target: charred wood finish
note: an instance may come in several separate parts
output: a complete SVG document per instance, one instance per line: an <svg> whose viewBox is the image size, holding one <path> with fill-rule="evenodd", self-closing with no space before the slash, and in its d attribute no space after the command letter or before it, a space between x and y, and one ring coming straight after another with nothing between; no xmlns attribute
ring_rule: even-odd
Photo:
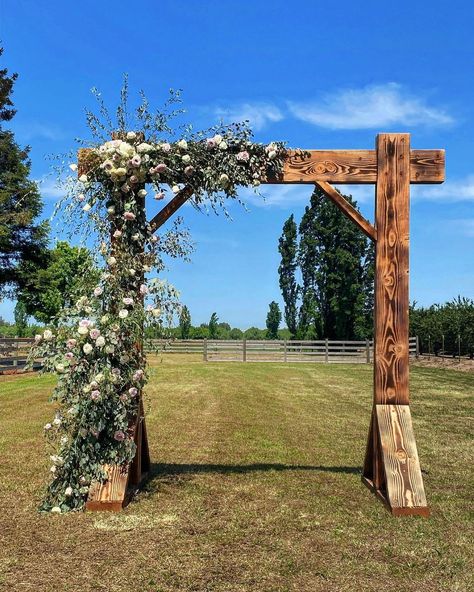
<svg viewBox="0 0 474 592"><path fill-rule="evenodd" d="M263 181L269 183L294 183L313 184L320 181L338 184L373 184L377 182L377 153L373 150L323 150L293 151L289 150L282 174L277 178ZM444 182L445 158L444 150L412 150L409 156L409 175L411 183L440 183Z"/></svg>
<svg viewBox="0 0 474 592"><path fill-rule="evenodd" d="M192 188L189 186L185 186L181 191L177 193L175 197L154 216L150 222L150 226L151 226L153 230L157 230L192 196L193 192Z"/></svg>
<svg viewBox="0 0 474 592"><path fill-rule="evenodd" d="M409 404L408 384L409 364L409 330L408 323L409 301L408 287L409 281L409 169L410 139L409 134L380 134L377 139L378 167L375 214L377 231L375 289L374 366L374 403L379 404Z"/></svg>
<svg viewBox="0 0 474 592"><path fill-rule="evenodd" d="M363 217L357 209L350 203L333 187L328 182L321 181L316 183L316 184L325 194L351 221L355 223L366 236L373 241L377 241L377 232L373 225Z"/></svg>

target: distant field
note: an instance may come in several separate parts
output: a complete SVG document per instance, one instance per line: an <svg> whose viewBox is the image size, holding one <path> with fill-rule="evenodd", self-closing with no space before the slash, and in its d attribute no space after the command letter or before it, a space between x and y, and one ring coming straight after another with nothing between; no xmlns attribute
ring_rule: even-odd
<svg viewBox="0 0 474 592"><path fill-rule="evenodd" d="M448 370L416 367L411 370L412 415L428 500L432 510L432 518L393 518L359 481L370 417L372 369L366 365L202 363L200 355L173 354L153 360L152 377L147 389L149 405L147 420L154 474L144 489L122 514L39 515L36 510L48 467L48 451L42 437L42 427L53 412L47 401L55 379L33 375L0 377L0 481L0 588L7 591L110 592L129 591L152 592L319 592L373 591L402 592L468 592L474 590L473 465L474 375Z"/></svg>

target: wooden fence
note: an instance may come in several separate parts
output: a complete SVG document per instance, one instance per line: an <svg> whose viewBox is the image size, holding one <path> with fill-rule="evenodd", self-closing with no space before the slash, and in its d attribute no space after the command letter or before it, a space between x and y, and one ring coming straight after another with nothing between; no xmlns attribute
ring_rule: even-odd
<svg viewBox="0 0 474 592"><path fill-rule="evenodd" d="M344 362L369 363L373 361L373 342L368 340L364 341L345 341L321 340L317 341L267 340L145 340L145 348L147 352L168 353L193 353L202 354L204 361L247 361L318 362ZM0 373L12 373L24 370L29 349L34 342L33 338L0 338ZM410 340L410 355L417 355L417 338L413 336ZM37 369L41 367L41 363L38 359L33 367Z"/></svg>
<svg viewBox="0 0 474 592"><path fill-rule="evenodd" d="M368 340L359 341L337 340L298 341L294 340L254 340L228 341L218 340L212 341L204 340L204 347L203 356L205 361L278 362L319 362L332 363L336 362L369 363L373 362L373 340ZM409 347L410 355L417 356L417 337L412 337L409 341Z"/></svg>

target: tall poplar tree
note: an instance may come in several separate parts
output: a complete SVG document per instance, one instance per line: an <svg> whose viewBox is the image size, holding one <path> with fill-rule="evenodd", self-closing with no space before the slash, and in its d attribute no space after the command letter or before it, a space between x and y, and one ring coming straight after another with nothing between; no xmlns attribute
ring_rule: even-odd
<svg viewBox="0 0 474 592"><path fill-rule="evenodd" d="M292 214L284 224L278 247L281 257L281 261L278 269L279 277L279 283L283 299L285 304L284 309L284 316L285 322L292 336L296 336L298 321L298 286L296 277L296 273L298 264L297 257L297 227Z"/></svg>
<svg viewBox="0 0 474 592"><path fill-rule="evenodd" d="M282 319L282 315L278 303L273 300L269 305L269 309L266 320L267 334L267 339L278 339L278 330Z"/></svg>
<svg viewBox="0 0 474 592"><path fill-rule="evenodd" d="M302 218L299 229L300 238L298 258L301 269L302 281L302 303L300 311L300 334L311 337L344 338L349 339L363 336L359 334L367 324L366 313L370 305L371 283L371 265L368 239L363 234L324 194L320 189L316 188ZM344 195L346 199L356 207L356 203L351 197Z"/></svg>
<svg viewBox="0 0 474 592"><path fill-rule="evenodd" d="M191 316L188 308L185 304L181 310L179 319L179 323L180 335L182 339L188 339L190 334L191 324Z"/></svg>
<svg viewBox="0 0 474 592"><path fill-rule="evenodd" d="M47 223L38 223L37 219L42 210L41 198L36 184L28 178L30 173L29 148L21 148L15 141L13 132L4 128L4 122L10 121L16 113L11 98L14 83L17 78L16 74L9 75L7 69L0 70L0 295L17 286L19 282L18 273L18 264L22 261L41 262L47 242ZM0 58L4 49L0 48Z"/></svg>

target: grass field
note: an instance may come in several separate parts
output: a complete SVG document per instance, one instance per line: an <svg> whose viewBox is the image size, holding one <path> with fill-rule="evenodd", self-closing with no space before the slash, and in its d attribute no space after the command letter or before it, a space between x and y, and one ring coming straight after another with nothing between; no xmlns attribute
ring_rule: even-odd
<svg viewBox="0 0 474 592"><path fill-rule="evenodd" d="M432 518L393 518L359 481L371 408L371 367L363 365L200 363L199 357L175 355L153 360L152 377L147 389L150 406L147 419L153 465L152 476L144 489L122 514L96 514L42 515L35 512L49 464L41 428L53 413L47 400L55 379L47 376L0 377L1 452L0 589L8 591L114 592L203 591L314 592L322 591L461 592L474 590L473 465L473 374L414 367L411 373L412 412L427 495L432 511Z"/></svg>

